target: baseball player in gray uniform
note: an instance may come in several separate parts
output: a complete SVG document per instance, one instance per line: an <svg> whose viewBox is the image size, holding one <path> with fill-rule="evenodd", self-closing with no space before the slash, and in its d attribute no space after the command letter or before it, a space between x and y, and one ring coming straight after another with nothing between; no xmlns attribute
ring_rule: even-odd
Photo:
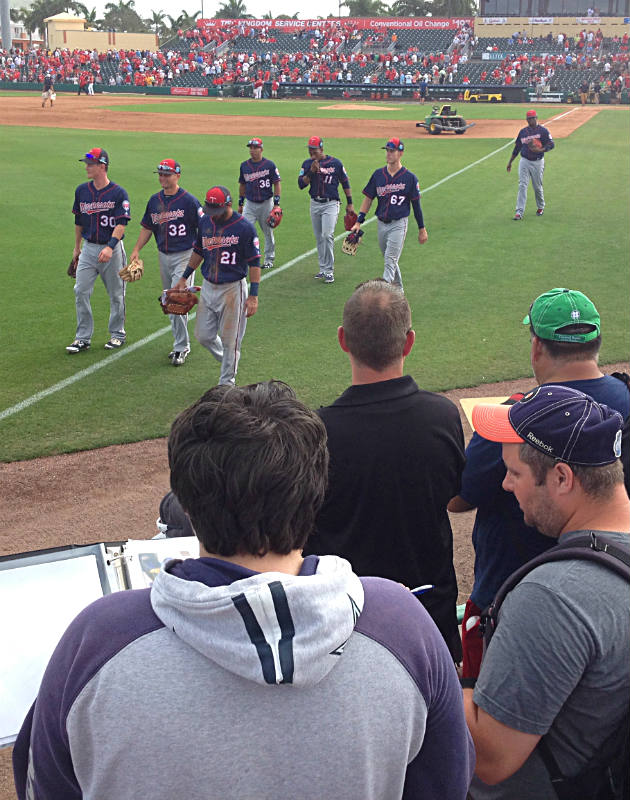
<svg viewBox="0 0 630 800"><path fill-rule="evenodd" d="M513 218L516 222L522 220L526 204L529 181L531 180L537 203L537 216L543 216L545 205L543 189L544 153L553 149L555 144L547 128L538 124L536 110L529 110L526 114L527 126L519 131L515 141L515 145L507 166L507 173L511 171L512 163L520 151L521 158L519 164L519 185L515 213Z"/></svg>
<svg viewBox="0 0 630 800"><path fill-rule="evenodd" d="M421 246L428 240L428 234L425 227L420 202L420 195L418 177L401 165L401 157L405 145L398 137L392 137L382 149L386 149L386 165L373 173L363 192L364 196L357 221L352 230L358 232L375 197L377 201L376 215L378 219L378 242L384 258L384 280L403 288L402 279L399 262L406 236L410 212L412 208L418 228L418 241Z"/></svg>
<svg viewBox="0 0 630 800"><path fill-rule="evenodd" d="M319 270L314 277L328 283L334 283L334 232L340 208L340 201L338 187L341 183L346 195L348 212L354 211L349 180L342 162L338 159L323 153L323 140L317 136L312 136L308 142L309 158L303 162L298 179L298 185L301 190L308 186L311 199L310 206L310 213L318 250Z"/></svg>
<svg viewBox="0 0 630 800"><path fill-rule="evenodd" d="M177 283L188 265L197 233L199 221L203 214L200 202L192 195L179 186L181 171L181 165L173 159L163 159L157 167L161 191L155 194L149 199L141 224L141 230L129 260L134 260L153 234L158 248L161 280L164 289L169 289ZM190 351L190 341L187 327L188 315L178 315L170 314L170 318L174 342L169 357L173 366L181 366L185 361Z"/></svg>
<svg viewBox="0 0 630 800"><path fill-rule="evenodd" d="M126 340L125 324L125 284L118 273L126 265L126 256L122 239L130 216L130 206L127 193L122 187L110 181L108 175L109 156L103 148L92 148L80 161L85 162L88 181L77 186L72 212L75 220L75 242L73 258L78 257L74 287L77 319L76 338L65 350L73 355L90 348L94 325L90 299L97 277L101 277L110 298L109 339L104 348L110 350L121 348Z"/></svg>
<svg viewBox="0 0 630 800"><path fill-rule="evenodd" d="M255 136L246 144L250 151L250 159L241 163L239 177L239 192L238 211L253 225L258 224L263 234L265 243L263 269L273 268L275 256L275 241L273 228L269 225L267 220L273 208L280 205L281 183L280 174L275 164L267 158L263 158L263 140Z"/></svg>

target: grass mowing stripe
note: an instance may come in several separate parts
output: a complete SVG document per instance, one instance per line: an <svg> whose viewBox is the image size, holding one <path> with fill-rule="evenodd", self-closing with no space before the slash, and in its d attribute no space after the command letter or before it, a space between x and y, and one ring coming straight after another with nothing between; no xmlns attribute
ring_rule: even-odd
<svg viewBox="0 0 630 800"><path fill-rule="evenodd" d="M88 376L158 338L171 330L170 324L147 336L116 354L110 355L101 361L96 363L10 407L0 413L0 421L17 413ZM461 169L447 176L423 190L423 192L429 191L456 177L500 152L512 144L511 139L508 143ZM269 273L261 276L261 281L267 279L288 269L308 257L317 253L317 247L301 254ZM335 242L345 237L348 232L344 232L335 237ZM375 216L365 222L364 225L369 224L375 220Z"/></svg>

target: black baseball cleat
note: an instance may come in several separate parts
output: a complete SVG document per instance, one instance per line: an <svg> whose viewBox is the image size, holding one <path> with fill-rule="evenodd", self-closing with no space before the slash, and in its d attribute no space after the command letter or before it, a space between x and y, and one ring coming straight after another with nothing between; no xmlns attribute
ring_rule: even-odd
<svg viewBox="0 0 630 800"><path fill-rule="evenodd" d="M118 349L122 347L124 343L124 341L117 338L113 336L104 346L105 349L108 350Z"/></svg>
<svg viewBox="0 0 630 800"><path fill-rule="evenodd" d="M190 352L190 350L184 350L182 351L175 351L171 360L173 366L177 367L183 365L186 359Z"/></svg>
<svg viewBox="0 0 630 800"><path fill-rule="evenodd" d="M73 354L88 350L90 347L90 342L82 340L76 339L72 344L66 347L66 351L71 354Z"/></svg>

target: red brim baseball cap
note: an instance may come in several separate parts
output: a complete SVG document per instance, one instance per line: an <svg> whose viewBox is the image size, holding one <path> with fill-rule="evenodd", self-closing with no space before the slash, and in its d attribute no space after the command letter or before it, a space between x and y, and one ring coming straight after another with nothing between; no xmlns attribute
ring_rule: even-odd
<svg viewBox="0 0 630 800"><path fill-rule="evenodd" d="M485 403L481 403L473 407L472 416L472 424L474 429L479 435L488 440L501 443L520 443L524 441L516 432L510 422L508 413L511 406Z"/></svg>
<svg viewBox="0 0 630 800"><path fill-rule="evenodd" d="M526 118L533 118L537 117L537 112L534 110L528 110L526 114Z"/></svg>
<svg viewBox="0 0 630 800"><path fill-rule="evenodd" d="M263 143L262 139L255 137L251 139L247 142L247 147L262 147Z"/></svg>

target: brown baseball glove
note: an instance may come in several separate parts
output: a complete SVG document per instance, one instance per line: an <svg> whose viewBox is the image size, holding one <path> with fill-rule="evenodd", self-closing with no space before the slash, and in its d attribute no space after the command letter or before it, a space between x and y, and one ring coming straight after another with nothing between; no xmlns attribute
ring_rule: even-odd
<svg viewBox="0 0 630 800"><path fill-rule="evenodd" d="M275 228L281 223L283 216L283 212L280 206L276 204L272 209L267 219L267 223L271 228Z"/></svg>
<svg viewBox="0 0 630 800"><path fill-rule="evenodd" d="M77 256L73 256L71 260L67 269L67 274L72 278L76 277L77 268L79 257L77 254Z"/></svg>
<svg viewBox="0 0 630 800"><path fill-rule="evenodd" d="M143 275L144 269L143 261L140 259L134 259L120 270L118 274L124 282L133 282L141 279Z"/></svg>
<svg viewBox="0 0 630 800"><path fill-rule="evenodd" d="M538 153L544 151L544 147L539 139L533 139L532 141L528 142L528 146L531 151Z"/></svg>
<svg viewBox="0 0 630 800"><path fill-rule="evenodd" d="M342 243L342 251L346 254L354 256L356 253L364 232L361 230L349 233Z"/></svg>
<svg viewBox="0 0 630 800"><path fill-rule="evenodd" d="M158 299L164 314L187 315L198 301L197 291L199 291L199 287L191 287L190 289L182 290L174 289L164 290Z"/></svg>
<svg viewBox="0 0 630 800"><path fill-rule="evenodd" d="M345 230L350 231L358 219L357 214L353 211L347 211L344 217L344 224Z"/></svg>

